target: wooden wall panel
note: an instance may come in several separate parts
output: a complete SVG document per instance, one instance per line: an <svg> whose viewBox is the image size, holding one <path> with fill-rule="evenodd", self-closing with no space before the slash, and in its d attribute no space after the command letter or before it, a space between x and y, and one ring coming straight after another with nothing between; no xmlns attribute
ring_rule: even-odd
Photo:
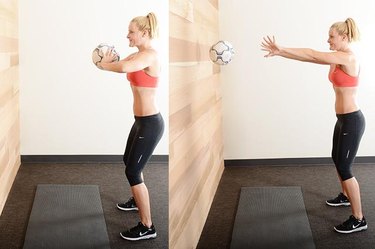
<svg viewBox="0 0 375 249"><path fill-rule="evenodd" d="M170 0L170 37L169 50L170 67L169 128L170 145L169 168L169 248L174 249L195 248L198 242L224 168L223 157L222 124L222 107L220 81L219 83L220 68L209 61L208 53L209 47L219 39L218 14L218 0Z"/></svg>
<svg viewBox="0 0 375 249"><path fill-rule="evenodd" d="M0 215L20 165L20 133L19 110L19 86L18 57L18 0L1 0L0 3Z"/></svg>

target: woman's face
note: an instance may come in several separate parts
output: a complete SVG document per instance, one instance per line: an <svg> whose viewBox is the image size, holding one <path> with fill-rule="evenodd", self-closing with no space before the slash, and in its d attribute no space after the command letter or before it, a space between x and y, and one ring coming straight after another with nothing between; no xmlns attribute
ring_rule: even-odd
<svg viewBox="0 0 375 249"><path fill-rule="evenodd" d="M347 42L346 36L340 35L338 33L336 29L335 28L331 28L329 32L329 37L327 41L329 43L330 47L329 49L331 50L338 51L343 47L343 44Z"/></svg>
<svg viewBox="0 0 375 249"><path fill-rule="evenodd" d="M140 31L137 26L136 23L132 22L130 22L128 29L128 33L127 37L129 40L129 46L132 47L137 46L142 44L145 36L144 37L144 32Z"/></svg>

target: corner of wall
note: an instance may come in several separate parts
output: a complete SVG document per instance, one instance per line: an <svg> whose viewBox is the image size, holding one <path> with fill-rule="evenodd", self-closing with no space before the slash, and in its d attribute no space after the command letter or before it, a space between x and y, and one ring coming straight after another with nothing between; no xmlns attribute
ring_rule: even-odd
<svg viewBox="0 0 375 249"><path fill-rule="evenodd" d="M170 44L169 48L170 66L170 100L169 104L170 120L169 197L169 248L173 249L188 248L196 248L207 217L222 174L224 169L222 127L222 100L219 76L220 72L220 67L212 63L209 58L209 47L219 39L218 0L205 0L203 1L170 1Z"/></svg>
<svg viewBox="0 0 375 249"><path fill-rule="evenodd" d="M18 0L6 0L0 2L0 90L0 177L0 215L4 207L7 198L20 165L20 133L19 110L19 86L18 59Z"/></svg>

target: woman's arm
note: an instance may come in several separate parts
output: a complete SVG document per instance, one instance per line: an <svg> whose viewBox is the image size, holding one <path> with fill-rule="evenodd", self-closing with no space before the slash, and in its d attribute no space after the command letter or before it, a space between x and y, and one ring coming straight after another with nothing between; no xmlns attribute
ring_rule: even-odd
<svg viewBox="0 0 375 249"><path fill-rule="evenodd" d="M344 52L336 51L338 52L322 52L316 51L312 49L306 48L287 48L278 46L275 41L275 38L271 39L271 38L267 36L262 43L262 50L269 52L265 57L277 56L281 56L285 58L307 62L315 63L320 64L335 64L348 65L353 57L349 54Z"/></svg>

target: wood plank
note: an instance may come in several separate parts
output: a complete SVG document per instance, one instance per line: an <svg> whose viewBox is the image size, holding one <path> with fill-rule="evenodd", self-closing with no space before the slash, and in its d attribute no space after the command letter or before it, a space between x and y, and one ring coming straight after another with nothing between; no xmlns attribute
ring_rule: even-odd
<svg viewBox="0 0 375 249"><path fill-rule="evenodd" d="M13 97L12 100L7 103L4 107L0 109L0 118L1 122L0 131L0 139L1 139L9 134L8 133L10 130L13 124L18 121L19 117L19 101L18 97Z"/></svg>
<svg viewBox="0 0 375 249"><path fill-rule="evenodd" d="M12 53L10 56L10 66L13 67L19 65L19 57L18 53Z"/></svg>
<svg viewBox="0 0 375 249"><path fill-rule="evenodd" d="M192 0L169 0L169 12L181 17L182 18L192 22L194 21L193 8L194 8Z"/></svg>
<svg viewBox="0 0 375 249"><path fill-rule="evenodd" d="M13 38L17 38L18 36L17 20L10 20L5 18L5 19L0 17L0 36Z"/></svg>
<svg viewBox="0 0 375 249"><path fill-rule="evenodd" d="M169 78L171 83L169 89L170 95L173 95L175 90L179 90L181 87L185 87L195 81L207 78L213 74L215 70L214 71L215 65L210 61L203 61L205 62L181 63L170 63L169 72Z"/></svg>
<svg viewBox="0 0 375 249"><path fill-rule="evenodd" d="M171 115L172 115L190 103L199 103L199 101L203 101L204 99L208 99L215 95L216 95L215 87L217 87L217 77L213 76L209 76L209 77L201 79L191 83L187 84L181 85L181 87L171 91L170 101L176 104L170 106L169 110Z"/></svg>
<svg viewBox="0 0 375 249"><path fill-rule="evenodd" d="M195 157L193 156L198 154L201 149L208 144L212 143L214 141L215 148L215 153L222 156L222 133L221 135L222 127L221 122L222 118L220 113L216 113L216 111L212 111L211 114L208 114L193 126L190 131L185 133L178 139L174 142L171 143L171 147L176 151L181 151L181 149L184 149L185 153L176 153L170 157L170 165L169 169L172 176L174 177L169 180L170 190L172 190L175 184L178 184L179 178L183 177L185 173L187 173ZM216 108L220 108L218 104ZM198 127L199 130L194 128ZM202 124L208 124L203 126Z"/></svg>
<svg viewBox="0 0 375 249"><path fill-rule="evenodd" d="M16 152L20 144L20 119L19 115L16 115L16 119L9 131L8 136L8 143L11 154L12 153ZM17 155L14 156L17 157Z"/></svg>
<svg viewBox="0 0 375 249"><path fill-rule="evenodd" d="M6 101L10 101L11 99L10 93L13 92L13 95L17 93L18 92L19 82L18 66L14 66L16 67L11 67L5 70L0 72L0 110Z"/></svg>
<svg viewBox="0 0 375 249"><path fill-rule="evenodd" d="M175 38L170 38L169 41L170 47L169 54L169 58L170 62L184 62L209 61L209 50L211 46L209 45L201 44L197 42L192 42Z"/></svg>
<svg viewBox="0 0 375 249"><path fill-rule="evenodd" d="M214 102L212 98L202 103L202 105L195 108L193 107L190 109L200 109L200 112L191 112L190 118L195 121L188 123L176 122L177 118L183 116L179 113L171 116L171 124L173 124L172 128L170 128L170 140L172 143L180 141L184 141L182 136L187 136L187 138L190 143L199 138L197 134L201 134L205 126L202 122L207 121L210 115L205 111L211 107ZM182 143L182 147L186 147L183 145L186 143ZM203 124L200 127L199 124ZM186 144L187 147L190 144ZM173 155L171 158L173 159Z"/></svg>
<svg viewBox="0 0 375 249"><path fill-rule="evenodd" d="M204 1L198 0L194 0L194 16L195 20L193 20L197 23L205 30L209 29L210 30L215 30L215 33L219 33L218 18L219 14L218 9L215 8L208 0Z"/></svg>
<svg viewBox="0 0 375 249"><path fill-rule="evenodd" d="M0 148L0 178L4 173L5 169L9 161L9 154L8 149L5 143L5 137L2 142L0 142L1 147Z"/></svg>
<svg viewBox="0 0 375 249"><path fill-rule="evenodd" d="M11 16L13 20L17 18L16 13L18 10L18 0L0 0L0 13L8 13L4 16Z"/></svg>
<svg viewBox="0 0 375 249"><path fill-rule="evenodd" d="M197 231L196 242L199 238L199 235L208 213L212 198L207 198L206 192L214 194L218 183L212 184L214 180L212 176L221 175L223 168L223 163L216 166L214 158L216 155L211 152L209 147L208 150L204 149L201 157L197 158L196 163L197 164L195 168L204 172L196 172L195 175L192 171L184 178L187 181L179 183L176 192L171 194L176 198L170 199L170 205L176 207L179 203L183 208L170 210L172 219L176 222L170 224L175 230L175 238L171 237L172 241L176 241L176 237L182 236L183 238L185 228L191 231ZM199 210L200 214L198 219L195 219L194 214L194 210ZM196 185L189 184L194 177ZM198 202L202 201L207 204L198 206ZM187 224L192 221L196 225L190 226ZM215 190L209 190L211 186ZM185 178L190 177L190 181ZM183 202L185 198L187 202ZM190 228L194 227L194 229Z"/></svg>
<svg viewBox="0 0 375 249"><path fill-rule="evenodd" d="M219 5L218 0L208 0L211 5L218 10L219 9Z"/></svg>
<svg viewBox="0 0 375 249"><path fill-rule="evenodd" d="M14 180L18 171L20 164L20 157L15 158L15 164L11 164L7 166L4 172L4 174L0 175L0 216L5 205L6 200L12 186Z"/></svg>
<svg viewBox="0 0 375 249"><path fill-rule="evenodd" d="M170 114L170 141L172 142L179 137L180 132L188 132L191 126L194 126L195 122L202 117L205 113L208 114L211 108L214 108L215 104L218 100L218 95L217 91L209 89L215 83L209 84L213 79L208 78L207 81L202 83L198 82L198 84L208 84L203 87L187 93L191 95L185 100L181 100L183 108L181 110L177 109L175 110L171 105ZM171 96L169 100L179 103L179 98L175 98L175 96ZM202 123L203 126L199 127L195 127L195 129L200 130L205 125ZM181 95L177 94L177 96L182 96L184 93L182 91ZM196 92L201 91L201 94ZM190 100L190 103L187 101Z"/></svg>
<svg viewBox="0 0 375 249"><path fill-rule="evenodd" d="M12 38L1 36L0 37L0 53L7 52L17 52L18 50L18 39L16 38Z"/></svg>
<svg viewBox="0 0 375 249"><path fill-rule="evenodd" d="M19 90L19 82L20 84L19 75L19 66L17 65L10 67L10 71L12 72L11 76L12 75L11 81L13 82L13 94L18 96ZM18 60L18 57L17 55L17 59ZM17 61L17 63L19 62Z"/></svg>
<svg viewBox="0 0 375 249"><path fill-rule="evenodd" d="M1 122L0 129L0 215L2 211L20 164L20 135L19 112L19 79L18 66L19 62L18 55L18 0L0 0L0 118Z"/></svg>
<svg viewBox="0 0 375 249"><path fill-rule="evenodd" d="M197 144L193 149L192 147L191 151L196 150L194 157L184 157L179 161L182 165L175 166L171 170L171 174L173 175L173 179L170 179L170 193L171 197L170 200L172 205L175 197L180 195L178 195L183 187L184 186L180 186L185 183L188 183L187 180L193 180L185 178L188 174L190 176L193 172L197 171L199 173L203 173L199 170L203 170L207 165L204 160L204 156L214 155L216 160L214 161L215 165L217 164L221 164L220 160L222 155L222 150L215 151L216 145L211 142L201 147ZM190 192L191 190L189 186L193 186L192 183L185 185L189 189L185 189ZM179 196L183 199L185 197ZM205 153L204 155L199 153Z"/></svg>
<svg viewBox="0 0 375 249"><path fill-rule="evenodd" d="M0 36L13 37L13 38L18 37L18 17L17 8L16 6L4 7L3 3L0 2Z"/></svg>
<svg viewBox="0 0 375 249"><path fill-rule="evenodd" d="M217 28L210 27L208 26L204 26L199 23L191 22L174 14L170 14L169 19L170 17L170 23L174 23L170 27L169 33L171 38L175 38L192 42L198 42L202 44L211 45L217 41L219 37Z"/></svg>
<svg viewBox="0 0 375 249"><path fill-rule="evenodd" d="M206 147L201 149L201 154L196 158L195 165L191 165L192 169L186 177L182 183L172 192L170 190L170 197L169 201L171 209L169 211L170 217L169 226L174 229L173 232L174 235L171 238L172 241L176 240L182 233L184 229L192 211L195 207L196 202L198 193L201 191L201 175L198 174L197 169L202 168L204 171L203 175L206 177L209 176L210 168L208 164L210 159L208 151L208 147ZM199 164L202 167L195 167Z"/></svg>
<svg viewBox="0 0 375 249"><path fill-rule="evenodd" d="M193 192L191 188L195 185L190 181L194 180L199 179L199 176L203 175L207 167L213 167L216 165L221 165L223 160L222 159L222 149L216 151L217 145L213 141L201 147L196 147L200 149L194 154L196 155L190 163L190 159L186 157L184 163L187 165L180 166L176 166L172 169L171 174L174 177L170 179L170 200L171 206L178 205L178 203L182 204L181 208L188 204L182 202L185 202L179 198L186 198L184 197L190 194L184 192L184 191ZM178 207L176 210L172 211L171 215L172 217L177 210L178 213ZM180 194L185 193L182 195Z"/></svg>
<svg viewBox="0 0 375 249"><path fill-rule="evenodd" d="M10 67L10 56L9 54L1 53L0 54L0 72Z"/></svg>
<svg viewBox="0 0 375 249"><path fill-rule="evenodd" d="M7 80L6 77L1 77L5 75L5 73L0 72L0 109L9 101L10 101L13 96L13 86L12 82Z"/></svg>
<svg viewBox="0 0 375 249"><path fill-rule="evenodd" d="M217 187L221 177L224 170L224 162L216 169L212 169L212 175L206 180L208 180L204 185L209 187L204 187L199 197L196 201L196 208L194 207L190 216L187 220L187 222L179 236L179 240L176 239L172 241L176 243L170 248L185 248L184 245L191 243L190 239L196 242L192 246L194 249L197 245L201 234L200 233L203 229L205 223L205 219L208 215L213 199L207 198L205 196L211 196L215 195ZM181 236L181 234L190 234L190 237L185 236ZM196 229L191 229L193 227Z"/></svg>
<svg viewBox="0 0 375 249"><path fill-rule="evenodd" d="M3 113L9 110L3 110L9 101L14 97L13 90L12 88L6 88L8 89L4 89L0 96L0 117L6 114Z"/></svg>

